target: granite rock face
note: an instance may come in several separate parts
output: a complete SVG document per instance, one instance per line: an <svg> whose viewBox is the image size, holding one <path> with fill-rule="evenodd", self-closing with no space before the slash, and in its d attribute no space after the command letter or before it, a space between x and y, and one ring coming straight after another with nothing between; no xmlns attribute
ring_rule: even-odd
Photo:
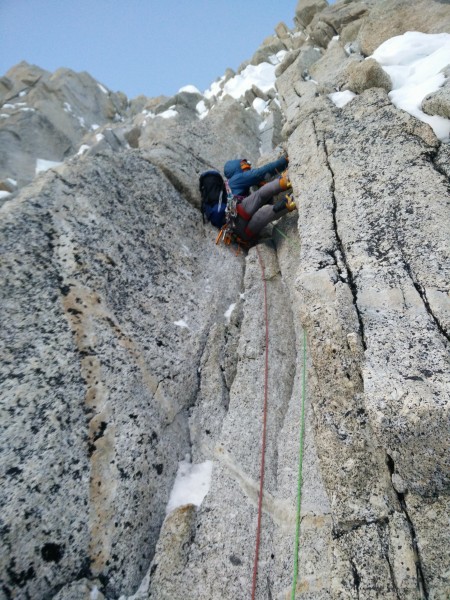
<svg viewBox="0 0 450 600"><path fill-rule="evenodd" d="M86 149L9 196L0 208L2 304L1 475L0 571L4 598L26 599L235 600L251 596L258 511L267 350L267 429L260 543L255 596L258 600L447 600L450 587L449 348L450 344L449 145L438 140L430 127L390 103L388 76L366 54L405 26L424 31L446 30L447 1L345 0L333 4L301 1L297 7L297 26L292 32L282 23L254 55L262 60L282 44L287 53L277 71L277 94L253 89L237 100L223 94L224 84L237 74L228 70L210 98L187 89L170 98L135 99L121 121L104 123L81 139ZM289 150L289 171L298 208L266 231L270 238L244 254L214 244L215 230L200 219L197 174L237 156L275 158L280 138ZM194 464L213 461L211 485L201 505L185 504L165 514L178 463L187 457ZM303 377L306 389L298 582L292 595ZM41 69L22 66L23 76L0 80L2 98L48 77ZM447 84L423 101L424 111L447 117ZM348 88L358 94L341 109L331 102L330 93ZM270 113L260 115L252 106L256 97L266 102ZM57 87L68 90L63 72Z"/></svg>
<svg viewBox="0 0 450 600"><path fill-rule="evenodd" d="M226 319L222 316L240 290L240 260L225 261L226 250L212 245L208 254L197 250L209 241L197 211L180 196L160 170L134 151L107 157L97 156L88 161L79 158L44 177L2 206L2 307L7 318L2 327L3 348L2 427L3 456L2 515L2 572L5 576L5 593L42 597L87 574L100 579L109 598L132 592L146 572L156 541L178 461L189 451L188 410L196 397L198 385L197 364L211 324Z"/></svg>

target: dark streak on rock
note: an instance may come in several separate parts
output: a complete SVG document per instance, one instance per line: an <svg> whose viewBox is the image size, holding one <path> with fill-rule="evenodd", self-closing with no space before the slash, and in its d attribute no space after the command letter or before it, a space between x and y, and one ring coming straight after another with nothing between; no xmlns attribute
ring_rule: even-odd
<svg viewBox="0 0 450 600"><path fill-rule="evenodd" d="M395 493L397 497L408 526L410 533L416 567L417 586L419 594L419 598L422 600L428 600L429 598L427 587L425 581L419 549L418 547L416 534L414 525L409 515L405 499L405 494L399 492L393 487ZM391 476L395 473L395 465L391 456L387 454L386 462Z"/></svg>

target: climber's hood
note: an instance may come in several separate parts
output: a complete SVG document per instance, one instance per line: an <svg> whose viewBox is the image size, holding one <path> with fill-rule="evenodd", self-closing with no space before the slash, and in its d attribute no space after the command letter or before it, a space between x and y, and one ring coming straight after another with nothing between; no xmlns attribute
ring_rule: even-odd
<svg viewBox="0 0 450 600"><path fill-rule="evenodd" d="M230 179L234 174L242 172L241 163L241 159L234 159L236 160L231 160L226 162L224 168L224 174L227 179Z"/></svg>

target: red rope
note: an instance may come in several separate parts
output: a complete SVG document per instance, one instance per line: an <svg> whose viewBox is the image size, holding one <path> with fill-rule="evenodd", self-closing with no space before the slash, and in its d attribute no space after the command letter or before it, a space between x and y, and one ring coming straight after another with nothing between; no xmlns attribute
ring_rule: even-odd
<svg viewBox="0 0 450 600"><path fill-rule="evenodd" d="M268 381L269 359L269 327L268 316L267 293L267 288L264 265L262 259L259 249L256 247L257 253L261 268L264 287L264 300L265 322L265 364L264 387L264 405L263 422L262 445L261 467L260 472L260 483L258 509L257 529L256 538L256 545L253 571L252 592L252 600L256 599L257 578L259 553L261 530L262 506L264 481L265 459L266 433L268 394Z"/></svg>

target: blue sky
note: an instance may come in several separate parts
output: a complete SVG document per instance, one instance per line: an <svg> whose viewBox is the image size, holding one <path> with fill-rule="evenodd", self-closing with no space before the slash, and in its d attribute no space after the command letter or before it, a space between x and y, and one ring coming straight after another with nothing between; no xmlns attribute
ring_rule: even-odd
<svg viewBox="0 0 450 600"><path fill-rule="evenodd" d="M203 91L229 67L234 69L251 56L263 40L274 32L275 27L281 20L292 28L297 0L158 0L0 0L0 76L4 75L12 66L23 60L51 71L61 67L67 67L76 71L86 71L113 91L123 91L130 99L142 93L147 96L172 95L182 86L192 84Z"/></svg>

